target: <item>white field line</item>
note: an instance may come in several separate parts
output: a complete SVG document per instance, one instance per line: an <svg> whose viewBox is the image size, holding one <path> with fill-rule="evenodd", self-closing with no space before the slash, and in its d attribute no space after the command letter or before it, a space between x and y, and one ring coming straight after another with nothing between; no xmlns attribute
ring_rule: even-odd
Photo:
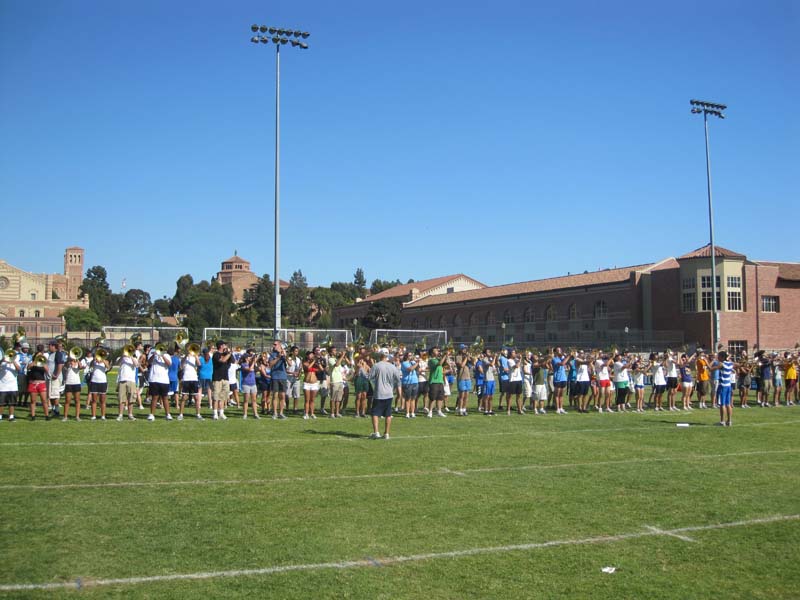
<svg viewBox="0 0 800 600"><path fill-rule="evenodd" d="M126 446L160 445L171 446L211 446L264 445L285 443L288 445L319 441L339 442L344 441L359 441L351 435L338 435L331 433L321 432L325 434L306 438L276 438L249 440L144 440L130 441L120 440L98 441L54 441L32 442L0 442L0 447L51 447ZM653 426L637 426L635 427L614 427L561 430L526 430L491 432L471 432L447 434L413 435L392 437L391 444L408 440L474 438L504 436L526 436L535 437L539 436L648 430L653 432ZM800 418L783 421L735 424L735 428L793 424L800 423ZM662 431L672 431L676 428L667 425ZM363 440L368 441L368 434L364 434ZM702 426L711 426L711 422Z"/></svg>
<svg viewBox="0 0 800 600"><path fill-rule="evenodd" d="M653 526L647 525L645 528L658 534L674 537L683 541L690 542L694 542L695 540L687 536L679 535L681 534L665 531Z"/></svg>
<svg viewBox="0 0 800 600"><path fill-rule="evenodd" d="M550 470L597 466L610 466L632 464L682 462L751 456L789 454L800 453L800 449L751 451L693 456L686 456L638 458L604 461L594 461L548 464L537 464L468 468L456 471L443 467L432 470L418 470L359 474L327 475L300 477L281 477L265 479L214 479L144 481L85 483L45 484L10 484L0 485L0 491L21 490L29 490L33 491L108 488L164 487L175 486L238 485L264 485L280 483L323 481L361 480L424 476L439 476L443 475L463 477L472 474L537 470Z"/></svg>
<svg viewBox="0 0 800 600"><path fill-rule="evenodd" d="M127 586L163 582L228 578L250 576L259 576L291 572L313 571L329 569L341 570L354 568L384 566L449 558L455 558L554 548L559 547L611 543L648 537L662 536L681 537L683 533L707 531L799 520L800 514L782 515L723 523L690 526L666 530L644 527L645 531L582 538L474 548L407 555L349 560L334 562L281 565L250 569L196 572L124 578L77 578L72 581L41 583L0 584L0 592L68 589L103 586Z"/></svg>

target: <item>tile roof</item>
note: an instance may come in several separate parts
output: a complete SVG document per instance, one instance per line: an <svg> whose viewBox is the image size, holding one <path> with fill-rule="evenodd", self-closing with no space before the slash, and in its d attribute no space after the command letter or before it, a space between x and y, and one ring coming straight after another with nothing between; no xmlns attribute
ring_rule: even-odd
<svg viewBox="0 0 800 600"><path fill-rule="evenodd" d="M482 288L443 295L432 295L405 304L405 308L412 308L451 303L463 302L548 291L614 283L628 281L632 272L646 270L657 263L648 263L641 265L631 266L537 280Z"/></svg>
<svg viewBox="0 0 800 600"><path fill-rule="evenodd" d="M221 262L226 263L233 262L236 263L244 263L249 262L236 255L233 256Z"/></svg>
<svg viewBox="0 0 800 600"><path fill-rule="evenodd" d="M778 278L791 281L800 281L800 263L772 262L774 261L757 261L758 265L777 267L778 269Z"/></svg>
<svg viewBox="0 0 800 600"><path fill-rule="evenodd" d="M420 292L424 292L453 280L463 277L483 286L483 284L469 277L462 274L455 274L431 279L418 281L406 284L398 285L373 295L368 296L365 300L371 302L392 297L400 297L409 295L412 289L416 289Z"/></svg>
<svg viewBox="0 0 800 600"><path fill-rule="evenodd" d="M707 244L699 248L682 256L678 257L678 260L698 258L710 258L711 254L710 249L710 244ZM745 255L737 253L725 248L715 245L715 256L721 258L727 258L746 259Z"/></svg>

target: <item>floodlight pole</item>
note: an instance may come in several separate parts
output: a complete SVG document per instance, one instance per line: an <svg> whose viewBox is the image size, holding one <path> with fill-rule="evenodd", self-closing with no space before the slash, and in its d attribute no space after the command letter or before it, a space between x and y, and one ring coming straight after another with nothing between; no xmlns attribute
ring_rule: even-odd
<svg viewBox="0 0 800 600"><path fill-rule="evenodd" d="M273 336L277 338L281 327L281 305L279 268L280 268L279 254L280 242L280 46L290 42L293 47L308 48L308 44L298 38L308 39L310 33L297 30L290 30L253 24L250 30L255 34L263 34L268 33L274 37L255 35L250 40L255 44L274 42L276 49L276 81L275 126L275 165L274 210L274 307L275 315ZM291 39L293 35L295 39Z"/></svg>
<svg viewBox="0 0 800 600"><path fill-rule="evenodd" d="M720 317L717 302L716 261L716 254L714 236L714 230L710 157L709 146L708 113L724 120L723 110L728 106L696 100L689 100L692 107L691 112L695 114L703 113L704 122L705 145L707 180L707 188L709 224L712 295L711 303L712 309L712 328L711 332L712 352L716 354L721 336Z"/></svg>

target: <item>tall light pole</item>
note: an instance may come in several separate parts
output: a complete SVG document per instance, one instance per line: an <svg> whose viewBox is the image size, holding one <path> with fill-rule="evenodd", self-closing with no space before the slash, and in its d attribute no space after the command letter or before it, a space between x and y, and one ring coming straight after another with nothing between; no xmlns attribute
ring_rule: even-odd
<svg viewBox="0 0 800 600"><path fill-rule="evenodd" d="M722 119L726 118L723 112L728 106L714 103L691 99L690 101L692 114L702 114L704 118L705 144L707 175L707 186L709 221L711 269L712 297L711 301L712 309L712 352L717 352L719 341L721 337L720 324L717 301L716 262L714 236L711 173L709 148L708 115L712 115Z"/></svg>
<svg viewBox="0 0 800 600"><path fill-rule="evenodd" d="M280 46L289 43L293 46L308 50L308 44L303 40L308 38L310 33L263 25L252 24L251 31L255 34L262 34L251 37L251 42L255 44L261 43L263 44L274 43L276 50L276 98L275 121L275 177L274 200L274 304L275 316L274 335L277 336L281 328L281 305L279 267L279 236L280 176L279 172L280 162Z"/></svg>

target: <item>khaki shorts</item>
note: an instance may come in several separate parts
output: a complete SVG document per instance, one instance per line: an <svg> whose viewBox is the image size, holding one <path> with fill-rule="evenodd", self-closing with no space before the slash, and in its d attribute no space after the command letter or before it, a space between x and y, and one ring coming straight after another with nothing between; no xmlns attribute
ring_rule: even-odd
<svg viewBox="0 0 800 600"><path fill-rule="evenodd" d="M341 402L343 398L344 392L344 383L333 383L331 386L331 402Z"/></svg>
<svg viewBox="0 0 800 600"><path fill-rule="evenodd" d="M131 381L124 382L119 382L118 385L117 390L120 404L125 403L129 403L133 402L136 396L136 386L135 382Z"/></svg>
<svg viewBox="0 0 800 600"><path fill-rule="evenodd" d="M228 380L223 380L219 381L212 381L212 398L214 402L226 403L229 396L230 386Z"/></svg>
<svg viewBox="0 0 800 600"><path fill-rule="evenodd" d="M62 384L60 378L58 379L50 379L48 386L48 395L49 399L59 399L61 394Z"/></svg>

